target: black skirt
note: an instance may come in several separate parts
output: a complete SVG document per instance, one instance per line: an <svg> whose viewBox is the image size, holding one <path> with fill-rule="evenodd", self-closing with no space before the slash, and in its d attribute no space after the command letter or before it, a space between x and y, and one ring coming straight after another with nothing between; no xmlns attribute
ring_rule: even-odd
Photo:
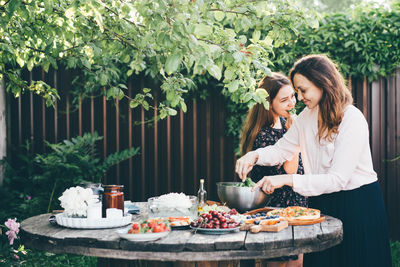
<svg viewBox="0 0 400 267"><path fill-rule="evenodd" d="M321 213L338 218L343 222L343 239L342 243L332 248L319 252L304 255L304 266L345 267L392 267L389 239L388 236L386 212L379 183L375 182L356 189L347 191L342 191L309 198L309 207L320 209Z"/></svg>

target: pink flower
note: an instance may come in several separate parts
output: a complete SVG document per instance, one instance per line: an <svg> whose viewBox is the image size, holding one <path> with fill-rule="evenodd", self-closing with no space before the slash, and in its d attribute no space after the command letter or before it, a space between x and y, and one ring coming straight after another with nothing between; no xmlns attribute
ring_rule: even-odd
<svg viewBox="0 0 400 267"><path fill-rule="evenodd" d="M21 258L17 255L15 254L14 254L13 253L14 258L18 260Z"/></svg>
<svg viewBox="0 0 400 267"><path fill-rule="evenodd" d="M15 221L18 219L14 218L16 219L7 219L9 220L5 222L5 224L10 230L6 232L6 234L8 237L11 246L14 242L14 239L18 238L17 235L19 232L19 230L20 224Z"/></svg>
<svg viewBox="0 0 400 267"><path fill-rule="evenodd" d="M10 245L13 245L14 241L14 239L18 238L16 232L15 232L11 230L10 230L6 232L6 234L8 237Z"/></svg>
<svg viewBox="0 0 400 267"><path fill-rule="evenodd" d="M30 200L33 198L31 196L27 196L27 199Z"/></svg>
<svg viewBox="0 0 400 267"><path fill-rule="evenodd" d="M8 219L5 223L5 224L10 230L15 232L18 233L19 231L20 224L15 221L18 219L14 218L16 219Z"/></svg>

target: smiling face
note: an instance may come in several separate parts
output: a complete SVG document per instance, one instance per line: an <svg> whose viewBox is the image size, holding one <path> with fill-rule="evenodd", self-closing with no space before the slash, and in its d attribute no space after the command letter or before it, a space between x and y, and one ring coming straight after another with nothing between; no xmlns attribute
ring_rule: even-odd
<svg viewBox="0 0 400 267"><path fill-rule="evenodd" d="M293 109L296 103L296 101L293 88L289 85L285 85L279 89L279 91L272 101L272 110L275 115L280 116L287 118L290 116L289 110Z"/></svg>
<svg viewBox="0 0 400 267"><path fill-rule="evenodd" d="M312 109L316 107L321 99L323 93L321 89L316 86L309 80L304 76L298 73L296 73L293 78L293 83L295 88L296 88L298 95L298 99L299 101L303 101L306 106L310 109Z"/></svg>

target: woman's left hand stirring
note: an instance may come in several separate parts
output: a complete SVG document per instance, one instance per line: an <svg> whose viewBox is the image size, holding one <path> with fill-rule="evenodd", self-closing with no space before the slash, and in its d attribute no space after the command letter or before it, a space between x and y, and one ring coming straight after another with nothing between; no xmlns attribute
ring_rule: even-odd
<svg viewBox="0 0 400 267"><path fill-rule="evenodd" d="M268 194L272 194L274 191L276 189L284 186L287 185L292 187L293 185L293 176L291 175L286 175L265 176L258 182L256 184L252 189L254 192L257 188L261 188L264 192Z"/></svg>

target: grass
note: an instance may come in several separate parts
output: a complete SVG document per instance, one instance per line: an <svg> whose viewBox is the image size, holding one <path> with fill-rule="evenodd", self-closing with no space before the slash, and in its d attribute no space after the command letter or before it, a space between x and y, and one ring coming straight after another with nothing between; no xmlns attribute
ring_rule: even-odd
<svg viewBox="0 0 400 267"><path fill-rule="evenodd" d="M390 244L391 249L392 261L392 266L395 267L400 267L400 241L392 241Z"/></svg>

